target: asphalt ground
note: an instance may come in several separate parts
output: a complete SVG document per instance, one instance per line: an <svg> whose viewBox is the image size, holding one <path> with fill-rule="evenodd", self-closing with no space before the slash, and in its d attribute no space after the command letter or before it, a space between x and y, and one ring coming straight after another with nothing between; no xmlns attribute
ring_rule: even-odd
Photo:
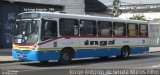
<svg viewBox="0 0 160 75"><path fill-rule="evenodd" d="M77 59L73 60L72 64L68 65L61 65L55 61L51 61L48 63L43 63L27 61L23 62L20 62L16 60L13 61L15 62L8 62L0 63L0 75L1 75L2 72L2 75L40 75L78 75L116 75L131 75L129 74L120 74L121 70L123 73L124 71L131 72L136 72L132 75L160 75L160 52L158 51L156 51L160 49L159 48L155 48L158 49L155 51L151 51L147 53L131 55L128 59L125 60L121 59L117 59L114 57L113 57L106 59L93 58ZM7 60L8 58L4 58L8 56L11 57L11 54L12 53L4 51L0 53L2 55L0 59L2 59ZM94 71L107 72L104 74L92 74L92 70ZM136 73L137 71L139 73ZM134 71L135 69L136 71ZM86 73L84 73L85 71ZM87 69L87 72L86 71Z"/></svg>
<svg viewBox="0 0 160 75"><path fill-rule="evenodd" d="M0 64L0 68L2 71L2 73L8 73L12 72L17 74L16 75L53 75L110 75L108 74L115 75L129 75L127 74L120 74L121 70L124 72L125 71L129 72L135 70L139 73L136 73L133 75L137 75L147 75L148 72L148 75L159 75L160 73L160 52L154 52L152 53L146 53L133 55L129 57L130 58L123 60L125 59L118 59L114 57L113 57L106 59L100 60L102 59L97 58L93 58L79 59L73 60L72 64L68 65L61 65L55 61L51 61L48 63L43 63L26 61L27 62L18 62L6 63L2 63ZM89 71L91 70L102 71L107 71L107 74L92 74L92 71ZM88 70L87 73L82 73ZM141 70L143 73L141 74ZM116 70L116 74L115 72ZM146 72L147 70L147 74Z"/></svg>

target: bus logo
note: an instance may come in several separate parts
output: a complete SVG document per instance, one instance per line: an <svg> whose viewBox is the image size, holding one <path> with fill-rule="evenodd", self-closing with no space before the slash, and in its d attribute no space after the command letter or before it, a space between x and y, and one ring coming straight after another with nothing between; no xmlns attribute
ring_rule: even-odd
<svg viewBox="0 0 160 75"><path fill-rule="evenodd" d="M98 45L103 46L110 45L114 45L115 44L115 40L109 41L94 41L86 40L84 43L84 45Z"/></svg>

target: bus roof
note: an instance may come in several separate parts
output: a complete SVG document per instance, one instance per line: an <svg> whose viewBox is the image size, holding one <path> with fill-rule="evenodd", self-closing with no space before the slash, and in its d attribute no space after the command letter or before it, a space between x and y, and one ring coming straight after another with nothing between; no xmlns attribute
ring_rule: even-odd
<svg viewBox="0 0 160 75"><path fill-rule="evenodd" d="M94 20L108 21L121 22L136 23L143 23L148 24L148 21L137 20L125 19L113 17L105 17L97 16L85 15L71 14L56 12L44 12L36 11L33 11L29 12L24 12L19 14L30 13L40 13L43 19L44 18L51 18L49 19L54 18L68 18L79 19Z"/></svg>

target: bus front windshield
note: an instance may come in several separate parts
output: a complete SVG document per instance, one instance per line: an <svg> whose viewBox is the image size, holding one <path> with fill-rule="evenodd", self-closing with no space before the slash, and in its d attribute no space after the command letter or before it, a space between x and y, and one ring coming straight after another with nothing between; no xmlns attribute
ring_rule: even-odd
<svg viewBox="0 0 160 75"><path fill-rule="evenodd" d="M38 41L39 31L39 21L37 20L19 20L21 21L16 21L15 32L14 43L29 44L33 44L37 42Z"/></svg>

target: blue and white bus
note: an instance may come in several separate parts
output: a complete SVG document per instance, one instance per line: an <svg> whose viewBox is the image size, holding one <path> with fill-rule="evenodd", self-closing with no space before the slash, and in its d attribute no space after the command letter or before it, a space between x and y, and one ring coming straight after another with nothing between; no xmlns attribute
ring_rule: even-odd
<svg viewBox="0 0 160 75"><path fill-rule="evenodd" d="M117 18L92 16L83 15L67 14L63 13L43 12L25 12L20 14L19 14L16 20L15 33L14 37L13 44L12 54L15 59L24 60L34 61L47 62L50 60L58 60L62 64L69 64L73 58L77 58L98 57L102 57L100 58L115 56L122 58L128 58L130 54L136 54L145 52L149 51L148 21L144 21L130 20Z"/></svg>

